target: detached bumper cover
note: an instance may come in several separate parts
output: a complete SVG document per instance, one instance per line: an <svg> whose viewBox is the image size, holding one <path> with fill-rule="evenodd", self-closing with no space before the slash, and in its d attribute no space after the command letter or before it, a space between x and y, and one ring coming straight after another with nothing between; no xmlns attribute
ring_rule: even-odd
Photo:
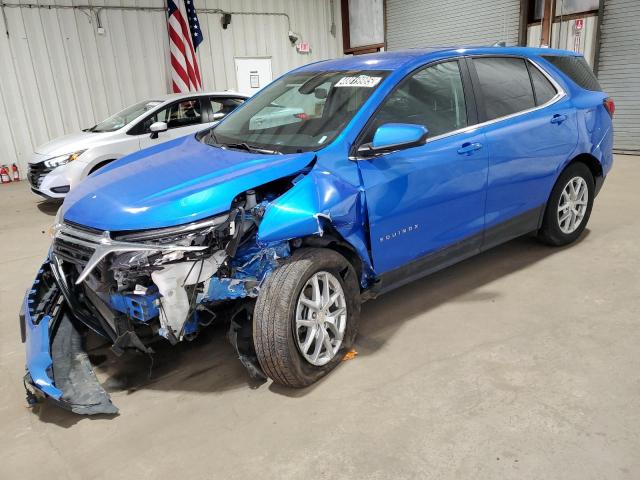
<svg viewBox="0 0 640 480"><path fill-rule="evenodd" d="M21 329L26 349L26 371L25 380L37 396L48 398L60 406L79 414L114 414L119 411L111 402L110 397L98 382L87 355L83 348L82 336L75 327L72 318L65 310L64 300L54 302L50 301L60 297L60 287L49 278L45 281L44 277L50 268L49 262L45 262L38 274L32 289L27 292L20 315Z"/></svg>

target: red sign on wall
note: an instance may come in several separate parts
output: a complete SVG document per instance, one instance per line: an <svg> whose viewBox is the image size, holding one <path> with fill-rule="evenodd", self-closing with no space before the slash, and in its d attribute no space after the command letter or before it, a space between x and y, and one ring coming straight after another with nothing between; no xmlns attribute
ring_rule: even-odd
<svg viewBox="0 0 640 480"><path fill-rule="evenodd" d="M575 29L578 30L582 30L584 26L584 19L580 18L575 20Z"/></svg>

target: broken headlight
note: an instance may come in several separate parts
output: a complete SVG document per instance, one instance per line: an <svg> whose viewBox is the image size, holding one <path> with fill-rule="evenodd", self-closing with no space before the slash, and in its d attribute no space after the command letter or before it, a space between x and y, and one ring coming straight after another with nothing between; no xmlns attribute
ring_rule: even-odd
<svg viewBox="0 0 640 480"><path fill-rule="evenodd" d="M152 245L199 246L208 246L212 244L212 240L216 230L228 220L228 213L224 215L185 225L114 235L114 239L119 241L136 242ZM150 250L149 251L125 252L114 256L111 265L113 269L128 269L158 266L167 263L181 260L187 255L201 255L200 253L188 252L178 250L161 252Z"/></svg>
<svg viewBox="0 0 640 480"><path fill-rule="evenodd" d="M170 227L122 233L123 234L113 234L114 239L120 241L165 244L196 245L200 245L197 243L189 243L210 233L220 226L225 223L229 216L228 214L218 216L200 221L174 227Z"/></svg>

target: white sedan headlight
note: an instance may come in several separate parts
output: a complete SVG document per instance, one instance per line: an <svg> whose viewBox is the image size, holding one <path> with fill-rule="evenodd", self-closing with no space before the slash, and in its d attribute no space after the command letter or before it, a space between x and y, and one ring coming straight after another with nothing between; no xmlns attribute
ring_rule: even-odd
<svg viewBox="0 0 640 480"><path fill-rule="evenodd" d="M87 150L80 150L72 153L54 157L45 161L44 165L49 168L55 168L68 163L77 159L80 155Z"/></svg>

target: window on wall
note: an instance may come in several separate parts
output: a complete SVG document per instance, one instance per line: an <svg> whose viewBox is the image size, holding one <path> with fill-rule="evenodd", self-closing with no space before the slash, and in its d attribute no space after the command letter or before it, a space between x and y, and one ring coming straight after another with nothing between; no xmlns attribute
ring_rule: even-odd
<svg viewBox="0 0 640 480"><path fill-rule="evenodd" d="M384 45L384 9L383 0L341 0L342 17L343 43L344 53L349 54L358 54L375 52L380 50Z"/></svg>
<svg viewBox="0 0 640 480"><path fill-rule="evenodd" d="M476 69L484 101L487 120L495 119L535 107L535 101L532 87L527 67L523 59L503 57L499 58L474 58L473 63Z"/></svg>
<svg viewBox="0 0 640 480"><path fill-rule="evenodd" d="M594 11L598 10L599 6L599 0L556 0L555 16L562 16ZM543 14L544 0L535 0L529 2L529 22L541 21Z"/></svg>
<svg viewBox="0 0 640 480"><path fill-rule="evenodd" d="M451 61L427 67L404 79L396 90L387 97L368 128L365 138L365 143L372 141L375 132L378 127L387 123L411 123L425 126L429 132L429 137L433 137L466 127L468 125L463 86L458 61Z"/></svg>

